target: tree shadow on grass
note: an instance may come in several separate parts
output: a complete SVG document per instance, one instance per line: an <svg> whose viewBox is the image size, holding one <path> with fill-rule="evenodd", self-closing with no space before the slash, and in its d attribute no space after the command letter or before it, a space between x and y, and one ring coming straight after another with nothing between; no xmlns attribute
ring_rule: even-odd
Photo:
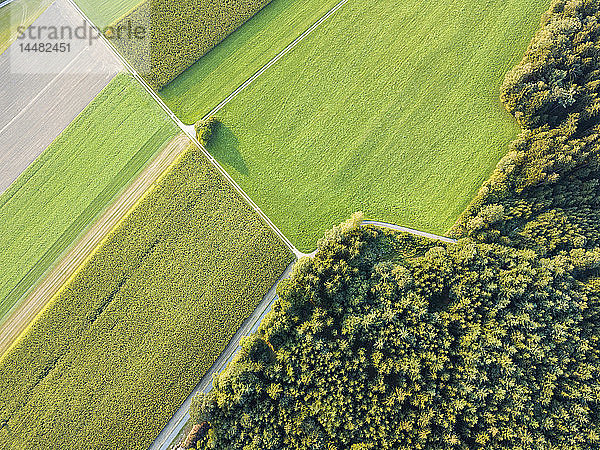
<svg viewBox="0 0 600 450"><path fill-rule="evenodd" d="M207 147L210 152L219 162L230 166L243 175L248 175L249 171L244 159L239 150L239 141L231 129L222 123L218 123L213 135L209 141Z"/></svg>

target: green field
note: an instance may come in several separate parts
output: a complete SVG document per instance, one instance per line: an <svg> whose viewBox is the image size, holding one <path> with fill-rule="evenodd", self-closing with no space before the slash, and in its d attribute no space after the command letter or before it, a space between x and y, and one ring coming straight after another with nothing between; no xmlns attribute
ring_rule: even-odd
<svg viewBox="0 0 600 450"><path fill-rule="evenodd" d="M70 245L77 237L143 167L153 155L177 133L176 128L163 112L133 79L126 75L118 75L18 179L0 197L0 221L3 225L0 242L0 320L8 311Z"/></svg>
<svg viewBox="0 0 600 450"><path fill-rule="evenodd" d="M159 92L163 100L178 116L184 123L192 124L199 120L220 102L335 5L339 0L318 1L314 0L273 0L251 19Z"/></svg>
<svg viewBox="0 0 600 450"><path fill-rule="evenodd" d="M301 250L311 251L324 231L357 210L364 210L366 217L442 234L451 226L492 171L519 129L498 100L503 75L519 60L537 28L541 16L548 6L548 0L453 0L390 2L353 1L349 2L290 53L216 115L224 122L208 148L291 241Z"/></svg>
<svg viewBox="0 0 600 450"><path fill-rule="evenodd" d="M18 0L0 9L0 54L4 52L17 37L17 28L20 26L29 26L50 4L52 0Z"/></svg>
<svg viewBox="0 0 600 450"><path fill-rule="evenodd" d="M102 29L109 25L131 10L143 0L75 0L75 3L80 7L96 26Z"/></svg>
<svg viewBox="0 0 600 450"><path fill-rule="evenodd" d="M0 359L0 448L85 448L146 449L226 346L237 330L293 259L293 255L194 147L189 150L107 238L41 314L13 348Z"/></svg>

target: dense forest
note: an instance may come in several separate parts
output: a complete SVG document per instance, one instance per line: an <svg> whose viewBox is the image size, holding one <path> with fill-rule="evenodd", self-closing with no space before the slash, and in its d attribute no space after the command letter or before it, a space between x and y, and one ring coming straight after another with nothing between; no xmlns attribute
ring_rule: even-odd
<svg viewBox="0 0 600 450"><path fill-rule="evenodd" d="M214 380L214 390L195 399L191 413L198 426L186 447L226 449L496 449L600 449L600 157L600 4L591 0L554 1L521 63L507 75L500 97L522 127L520 136L452 230L459 244L445 244L361 225L360 214L326 234L315 257L299 260L290 279L279 284L279 298L257 332L243 340L238 357Z"/></svg>

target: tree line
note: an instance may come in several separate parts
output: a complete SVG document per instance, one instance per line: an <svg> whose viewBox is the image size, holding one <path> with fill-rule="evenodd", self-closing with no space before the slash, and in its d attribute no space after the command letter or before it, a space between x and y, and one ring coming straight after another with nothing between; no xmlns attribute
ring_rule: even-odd
<svg viewBox="0 0 600 450"><path fill-rule="evenodd" d="M257 332L242 341L242 351L214 381L213 391L195 398L191 415L204 432L194 440L197 449L256 449L591 449L600 448L600 181L599 175L600 5L592 0L555 0L520 64L507 75L500 96L524 130L452 230L459 241L455 246L362 225L360 214L325 235L314 258L299 260L290 279L279 284L279 298Z"/></svg>

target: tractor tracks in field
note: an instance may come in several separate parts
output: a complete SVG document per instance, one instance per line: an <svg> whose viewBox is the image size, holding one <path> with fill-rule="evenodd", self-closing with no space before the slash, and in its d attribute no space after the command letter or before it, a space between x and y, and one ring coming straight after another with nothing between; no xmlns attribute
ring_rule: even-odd
<svg viewBox="0 0 600 450"><path fill-rule="evenodd" d="M143 86L148 93L183 132L167 145L102 215L35 288L9 315L0 328L0 355L5 352L49 301L74 274L79 266L86 261L97 247L116 225L120 222L151 187L165 170L174 162L179 154L192 142L201 150L211 164L229 183L297 257L309 256L297 250L294 246L212 156L196 138L194 127L183 124L156 93L134 69L116 50L113 46L100 35L100 37L134 78ZM205 375L200 383L163 429L150 448L155 449L167 449L189 419L189 405L193 396L198 392L205 392L210 389L213 375L222 370L238 351L240 338L254 331L276 298L275 289L280 280L289 276L293 262L264 297L260 305L238 330L225 350ZM207 117L218 112L261 75L280 60L331 16L350 0L342 0L241 85L209 113ZM449 243L456 243L453 239L378 221L365 220L363 224L405 232ZM67 0L92 27L94 25L72 0Z"/></svg>
<svg viewBox="0 0 600 450"><path fill-rule="evenodd" d="M266 71L275 64L295 47L331 16L350 0L342 0L327 12L318 20L268 62L254 74L243 83L234 91L207 114L203 119L204 120L216 114L239 94L251 84Z"/></svg>
<svg viewBox="0 0 600 450"><path fill-rule="evenodd" d="M128 187L121 192L116 199L102 214L76 243L59 261L40 282L9 314L0 326L0 355L6 352L39 313L76 271L79 266L87 259L104 239L126 215L177 158L191 143L187 136L180 134L166 144L163 148L141 172Z"/></svg>

